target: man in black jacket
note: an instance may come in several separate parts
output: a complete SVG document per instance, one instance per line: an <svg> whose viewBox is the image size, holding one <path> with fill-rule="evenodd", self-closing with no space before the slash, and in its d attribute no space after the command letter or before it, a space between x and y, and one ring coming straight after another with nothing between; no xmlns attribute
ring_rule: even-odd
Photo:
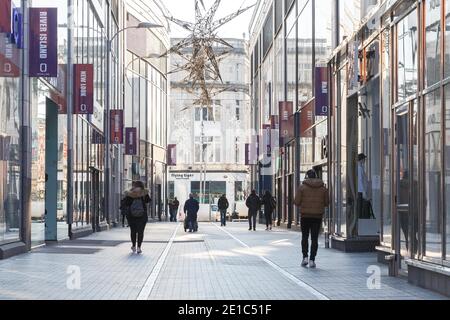
<svg viewBox="0 0 450 320"><path fill-rule="evenodd" d="M218 208L220 212L221 216L221 226L226 226L226 216L227 210L229 207L229 203L227 199L225 194L219 199L218 204Z"/></svg>
<svg viewBox="0 0 450 320"><path fill-rule="evenodd" d="M199 202L194 198L193 194L190 194L189 198L190 199L186 201L184 208L184 212L186 215L188 222L189 228L191 233L195 231L197 231L196 225L197 221L197 216L199 209Z"/></svg>
<svg viewBox="0 0 450 320"><path fill-rule="evenodd" d="M256 221L258 212L261 208L261 201L259 197L257 195L255 190L253 190L251 194L247 199L246 202L246 206L247 206L249 210L248 214L249 224L249 231L251 231L253 226L253 230L256 231Z"/></svg>

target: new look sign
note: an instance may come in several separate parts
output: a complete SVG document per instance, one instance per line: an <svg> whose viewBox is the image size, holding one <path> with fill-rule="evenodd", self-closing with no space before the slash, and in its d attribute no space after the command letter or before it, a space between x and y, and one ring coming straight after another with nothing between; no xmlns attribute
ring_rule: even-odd
<svg viewBox="0 0 450 320"><path fill-rule="evenodd" d="M78 64L74 66L74 114L94 114L94 90L93 86L94 69L92 64Z"/></svg>
<svg viewBox="0 0 450 320"><path fill-rule="evenodd" d="M57 56L57 31L58 27L57 22L57 8L30 8L30 48L29 53L30 77L57 77L57 69L58 65Z"/></svg>

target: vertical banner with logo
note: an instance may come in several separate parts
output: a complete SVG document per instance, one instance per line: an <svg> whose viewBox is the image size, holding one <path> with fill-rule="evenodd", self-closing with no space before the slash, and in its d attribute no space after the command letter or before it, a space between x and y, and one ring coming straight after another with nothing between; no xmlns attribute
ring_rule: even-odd
<svg viewBox="0 0 450 320"><path fill-rule="evenodd" d="M283 147L290 139L294 138L295 134L294 129L293 102L289 101L283 101L279 103L279 128L280 132L279 136L280 142L280 147Z"/></svg>
<svg viewBox="0 0 450 320"><path fill-rule="evenodd" d="M29 73L30 77L57 77L57 69L58 65L57 54L57 32L58 28L57 21L57 8L30 8L29 11L30 18L29 35L30 36L29 43L29 63L30 67Z"/></svg>
<svg viewBox="0 0 450 320"><path fill-rule="evenodd" d="M113 144L123 144L123 140L124 132L123 134L124 124L124 117L123 110L111 110L110 113L110 132L111 134L110 139L110 143Z"/></svg>
<svg viewBox="0 0 450 320"><path fill-rule="evenodd" d="M0 33L11 33L11 0L0 0Z"/></svg>
<svg viewBox="0 0 450 320"><path fill-rule="evenodd" d="M171 166L176 166L177 164L177 148L176 150L177 145L173 144L169 144L171 145L168 145L168 165Z"/></svg>
<svg viewBox="0 0 450 320"><path fill-rule="evenodd" d="M20 77L20 50L13 44L8 36L4 33L0 33L0 77Z"/></svg>
<svg viewBox="0 0 450 320"><path fill-rule="evenodd" d="M328 71L327 67L316 67L315 72L315 116L328 116Z"/></svg>
<svg viewBox="0 0 450 320"><path fill-rule="evenodd" d="M264 155L266 156L270 156L272 152L271 135L271 125L269 124L263 124L262 127L262 150Z"/></svg>
<svg viewBox="0 0 450 320"><path fill-rule="evenodd" d="M125 128L125 155L133 155L133 156L137 155L137 128Z"/></svg>
<svg viewBox="0 0 450 320"><path fill-rule="evenodd" d="M74 114L94 114L94 69L92 64L76 64L73 66L74 70Z"/></svg>

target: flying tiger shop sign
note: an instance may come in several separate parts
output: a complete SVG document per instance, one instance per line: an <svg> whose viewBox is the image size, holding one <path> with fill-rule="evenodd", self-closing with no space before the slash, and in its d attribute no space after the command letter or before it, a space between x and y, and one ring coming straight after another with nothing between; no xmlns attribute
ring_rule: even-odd
<svg viewBox="0 0 450 320"><path fill-rule="evenodd" d="M30 48L29 53L29 59L30 69L29 71L30 77L57 77L57 70L58 66L57 55L57 31L58 27L57 22L57 8L30 8L30 24L29 31L30 37L29 44Z"/></svg>

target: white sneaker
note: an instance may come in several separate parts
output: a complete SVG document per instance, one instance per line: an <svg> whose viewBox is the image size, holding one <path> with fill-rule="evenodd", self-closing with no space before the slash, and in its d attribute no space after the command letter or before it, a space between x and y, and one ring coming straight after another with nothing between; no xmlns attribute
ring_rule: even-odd
<svg viewBox="0 0 450 320"><path fill-rule="evenodd" d="M303 267L307 266L308 264L308 258L304 258L301 264Z"/></svg>
<svg viewBox="0 0 450 320"><path fill-rule="evenodd" d="M135 253L136 253L136 247L132 246L134 247L131 247L132 252Z"/></svg>
<svg viewBox="0 0 450 320"><path fill-rule="evenodd" d="M142 252L141 248L138 248L137 250L137 254L142 254Z"/></svg>
<svg viewBox="0 0 450 320"><path fill-rule="evenodd" d="M311 260L309 262L309 268L316 268L316 266L315 261Z"/></svg>

